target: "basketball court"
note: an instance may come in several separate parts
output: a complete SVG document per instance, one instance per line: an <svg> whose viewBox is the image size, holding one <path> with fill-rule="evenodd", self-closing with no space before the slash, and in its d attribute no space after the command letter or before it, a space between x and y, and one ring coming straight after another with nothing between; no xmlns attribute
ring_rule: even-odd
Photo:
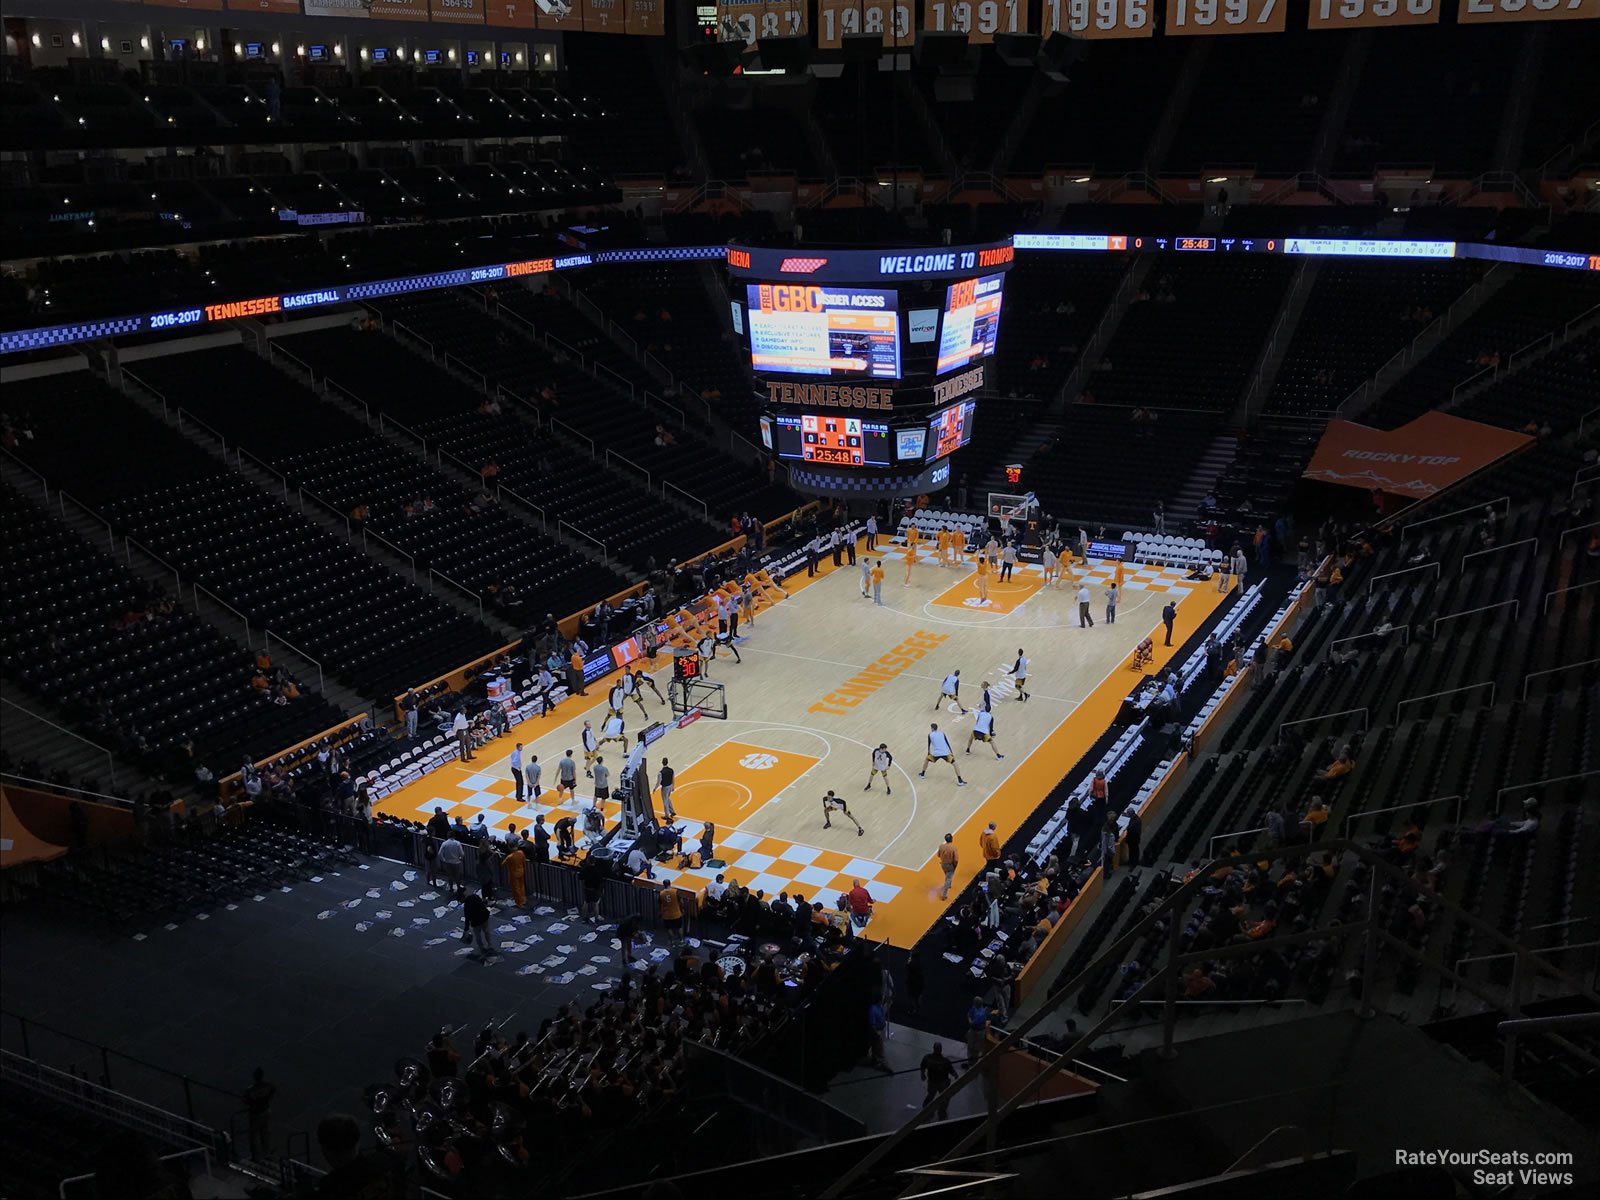
<svg viewBox="0 0 1600 1200"><path fill-rule="evenodd" d="M705 717L669 731L646 750L652 780L664 755L677 771L674 806L687 843L694 844L703 820L714 821L722 874L771 897L782 891L831 905L859 878L877 902L869 936L909 947L933 926L944 910L936 851L948 831L961 854L956 884L963 887L983 865L978 834L990 820L1006 840L1069 768L1104 733L1140 675L1128 669L1136 644L1153 635L1157 670L1176 652L1161 645L1160 610L1169 598L1179 602L1175 641L1184 642L1223 600L1213 583L1187 583L1182 570L1127 564L1116 624L1104 623L1104 595L1116 565L1100 562L1078 573L1093 597L1094 627L1078 629L1076 577L1046 589L1039 566L1020 563L1007 584L990 577L988 605L979 600L972 563L942 568L923 555L907 588L901 549L884 547L883 605L861 596L858 567L824 565L813 580L800 575L784 582L790 596L741 626L740 664L724 651L709 666L709 679L726 686L727 720ZM582 720L602 716L607 680L543 718L533 718L479 751L473 763L448 766L381 800L379 810L406 819L423 819L438 806L472 824L480 812L492 827L523 826L544 812L547 824L592 805L592 785L580 775L578 800L556 805L550 790L535 804L517 804L507 759L516 739L540 759L547 788L566 749L578 750ZM966 752L973 716L940 699L940 682L955 669L961 672L960 704L970 711L989 682L1000 758L980 742ZM931 722L949 735L965 787L947 762L923 767ZM894 756L889 795L880 780L866 793L871 750L882 742ZM1029 699L1022 702L1007 674L1020 647L1030 660ZM657 877L697 888L718 871L657 867ZM845 801L864 832L837 812L826 829L821 796L831 788ZM674 721L670 708L645 691L650 720ZM616 778L624 756L614 744L601 751ZM628 704L629 743L647 721ZM668 695L670 658L662 656L656 684Z"/></svg>

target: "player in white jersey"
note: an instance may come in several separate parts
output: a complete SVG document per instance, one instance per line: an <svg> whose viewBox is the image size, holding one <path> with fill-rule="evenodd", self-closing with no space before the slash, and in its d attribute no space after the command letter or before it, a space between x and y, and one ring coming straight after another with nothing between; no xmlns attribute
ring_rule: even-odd
<svg viewBox="0 0 1600 1200"><path fill-rule="evenodd" d="M613 713L605 721L599 742L600 746L613 741L620 742L625 754L628 748L628 741L625 731L624 721L620 713Z"/></svg>
<svg viewBox="0 0 1600 1200"><path fill-rule="evenodd" d="M1020 647L1015 662L1009 673L1013 678L1017 688L1019 701L1026 701L1028 697L1026 689L1029 667L1029 661Z"/></svg>
<svg viewBox="0 0 1600 1200"><path fill-rule="evenodd" d="M638 706L644 716L648 718L648 712L640 695L637 680L635 675L624 670L621 681L621 689L625 700L632 699Z"/></svg>
<svg viewBox="0 0 1600 1200"><path fill-rule="evenodd" d="M881 743L878 747L871 752L871 760L872 765L868 783L863 790L870 791L876 778L880 775L884 778L886 794L892 794L889 772L893 764L892 754L888 750L886 744Z"/></svg>
<svg viewBox="0 0 1600 1200"><path fill-rule="evenodd" d="M935 706L935 710L941 708L947 700L954 700L959 711L964 714L968 711L960 705L959 696L960 675L959 668L946 676L941 685L941 695Z"/></svg>
<svg viewBox="0 0 1600 1200"><path fill-rule="evenodd" d="M1043 571L1044 587L1051 588L1055 586L1055 582L1058 572L1058 558L1048 543L1043 550L1041 559Z"/></svg>
<svg viewBox="0 0 1600 1200"><path fill-rule="evenodd" d="M919 777L925 777L927 766L940 761L949 762L956 774L958 786L965 786L966 782L962 777L956 762L952 747L947 736L936 724L930 724L930 732L928 736L928 749L923 770L919 773Z"/></svg>
<svg viewBox="0 0 1600 1200"><path fill-rule="evenodd" d="M974 726L965 752L970 755L974 741L982 742L990 745L997 759L1003 759L1004 755L999 752L995 740L993 712L986 709L981 709L975 712Z"/></svg>
<svg viewBox="0 0 1600 1200"><path fill-rule="evenodd" d="M620 713L626 700L625 691L620 681L611 686L608 692L608 706L610 711L614 713Z"/></svg>
<svg viewBox="0 0 1600 1200"><path fill-rule="evenodd" d="M592 777L592 765L599 748L599 741L590 721L586 720L580 735L580 739L584 755L585 777Z"/></svg>
<svg viewBox="0 0 1600 1200"><path fill-rule="evenodd" d="M859 836L864 835L864 829L848 808L845 800L837 795L830 789L822 799L822 803L825 820L824 829L831 829L831 817L833 813L840 812L856 826Z"/></svg>

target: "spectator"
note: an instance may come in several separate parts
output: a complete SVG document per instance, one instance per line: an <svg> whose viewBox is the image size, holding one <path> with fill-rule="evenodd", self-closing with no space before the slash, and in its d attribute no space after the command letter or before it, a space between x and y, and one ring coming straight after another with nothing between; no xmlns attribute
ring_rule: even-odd
<svg viewBox="0 0 1600 1200"><path fill-rule="evenodd" d="M489 925L491 911L484 896L474 893L466 896L464 903L464 917L467 931L465 936L471 941L474 950L483 962L487 962L489 958L499 956L490 936Z"/></svg>
<svg viewBox="0 0 1600 1200"><path fill-rule="evenodd" d="M247 1114L249 1151L253 1159L264 1159L270 1155L269 1115L271 1103L275 1093L275 1086L266 1080L264 1069L258 1066L254 1071L251 1084L244 1090L243 1097Z"/></svg>

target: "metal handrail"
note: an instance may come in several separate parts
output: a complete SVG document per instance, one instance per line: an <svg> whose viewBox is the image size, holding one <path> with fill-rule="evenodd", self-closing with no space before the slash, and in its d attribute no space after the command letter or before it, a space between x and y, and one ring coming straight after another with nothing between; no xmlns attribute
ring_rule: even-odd
<svg viewBox="0 0 1600 1200"><path fill-rule="evenodd" d="M571 438L584 442L588 445L591 458L599 458L596 445L593 439L577 430L564 422L552 417L550 421L551 427L564 433Z"/></svg>
<svg viewBox="0 0 1600 1200"><path fill-rule="evenodd" d="M490 390L487 374L477 368L472 366L453 353L446 351L443 362L446 368L450 367L452 363L462 372L478 377L480 389L487 394Z"/></svg>
<svg viewBox="0 0 1600 1200"><path fill-rule="evenodd" d="M1475 512L1504 503L1508 514L1511 506L1511 498L1507 495L1485 502L1480 502L1402 526L1400 530L1400 537L1404 540L1412 529L1468 513Z"/></svg>
<svg viewBox="0 0 1600 1200"><path fill-rule="evenodd" d="M604 542L564 520L558 520L558 530L583 539L593 543L600 548L603 561L609 565L609 554Z"/></svg>
<svg viewBox="0 0 1600 1200"><path fill-rule="evenodd" d="M119 377L124 386L127 380L132 380L136 385L162 404L163 418L170 419L169 404L164 394L157 389L147 383L133 372L124 367L119 366Z"/></svg>
<svg viewBox="0 0 1600 1200"><path fill-rule="evenodd" d="M315 667L318 673L319 685L319 693L326 694L324 675L322 664L316 659L307 654L290 643L280 635L274 632L269 628L264 632L270 649L271 642L275 639L284 647Z"/></svg>
<svg viewBox="0 0 1600 1200"><path fill-rule="evenodd" d="M282 348L276 340L268 339L268 356L269 363L274 355L279 355L299 367L314 382L316 377L314 369L301 358L289 351Z"/></svg>
<svg viewBox="0 0 1600 1200"><path fill-rule="evenodd" d="M648 489L653 486L650 472L643 467L619 453L607 448L605 452L605 461L609 466L613 459L643 476Z"/></svg>
<svg viewBox="0 0 1600 1200"><path fill-rule="evenodd" d="M1546 593L1542 609L1542 613L1548 613L1551 601L1554 597L1600 584L1600 580L1591 580L1584 583L1569 585Z"/></svg>
<svg viewBox="0 0 1600 1200"><path fill-rule="evenodd" d="M480 619L484 617L484 609L482 596L449 577L436 569L429 568L430 581L437 579L441 580L477 601Z"/></svg>
<svg viewBox="0 0 1600 1200"><path fill-rule="evenodd" d="M1580 467L1574 471L1573 479L1568 499L1574 498L1580 484L1591 482L1600 476L1593 473L1600 470L1600 464L1591 464L1587 466Z"/></svg>
<svg viewBox="0 0 1600 1200"><path fill-rule="evenodd" d="M540 520L542 532L548 532L548 520L546 510L542 507L528 500L502 483L496 487L496 497L503 495L508 496L518 504L533 511L538 514Z"/></svg>
<svg viewBox="0 0 1600 1200"><path fill-rule="evenodd" d="M337 392L350 402L359 405L363 412L366 424L370 426L374 423L370 408L366 401L343 385L338 383L330 377L325 376L322 382L324 392L333 391Z"/></svg>
<svg viewBox="0 0 1600 1200"><path fill-rule="evenodd" d="M1600 658L1592 658L1569 663L1555 668L1529 673L1524 677L1521 695L1522 700L1526 702L1529 684L1533 678L1560 673L1579 668L1600 665Z"/></svg>
<svg viewBox="0 0 1600 1200"><path fill-rule="evenodd" d="M176 590L181 594L183 583L181 574L177 568L156 554L142 543L128 535L124 540L126 562L132 563L132 548L137 546L141 552L168 570L173 572Z"/></svg>
<svg viewBox="0 0 1600 1200"><path fill-rule="evenodd" d="M29 717L66 735L106 755L112 784L117 784L115 761L112 751L65 727L4 696L0 696L0 702L25 714Z"/></svg>
<svg viewBox="0 0 1600 1200"><path fill-rule="evenodd" d="M348 515L307 488L298 486L297 491L303 509L305 497L309 497L345 523L347 536L351 536L352 530L351 520Z"/></svg>
<svg viewBox="0 0 1600 1200"><path fill-rule="evenodd" d="M1278 736L1281 738L1284 730L1292 726L1316 722L1359 713L1363 718L1362 730L1365 731L1369 725L1369 710L1365 707L1359 707L1280 723Z"/></svg>
<svg viewBox="0 0 1600 1200"><path fill-rule="evenodd" d="M41 486L43 496L47 501L50 497L50 489L48 481L42 473L22 460L10 448L0 447L0 451L4 452L12 461L15 465L35 477Z"/></svg>
<svg viewBox="0 0 1600 1200"><path fill-rule="evenodd" d="M379 425L380 431L387 431L388 426L393 426L409 437L418 442L425 455L427 451L427 439L418 433L387 414L379 413Z"/></svg>
<svg viewBox="0 0 1600 1200"><path fill-rule="evenodd" d="M643 391L642 398L647 407L665 408L676 415L681 428L687 428L686 412L683 408L646 389Z"/></svg>
<svg viewBox="0 0 1600 1200"><path fill-rule="evenodd" d="M278 477L283 486L285 500L289 499L289 480L286 474L257 456L241 447L236 446L234 450L236 461L242 467L243 460L247 458L270 474Z"/></svg>
<svg viewBox="0 0 1600 1200"><path fill-rule="evenodd" d="M91 797L98 801L105 801L118 806L132 808L134 801L126 797L96 792L88 789L20 775L10 772L0 772L0 778L27 785L35 785L41 790L57 792L68 792L81 796Z"/></svg>
<svg viewBox="0 0 1600 1200"><path fill-rule="evenodd" d="M543 336L538 328L530 319L514 309L509 307L502 302L496 301L494 312L495 317L503 317L508 316L527 327L528 335L536 340Z"/></svg>
<svg viewBox="0 0 1600 1200"><path fill-rule="evenodd" d="M248 647L254 643L249 619L241 612L224 601L214 593L198 584L193 584L192 588L195 598L196 609L199 609L199 596L202 592L214 602L231 613L241 621L245 630L245 642Z"/></svg>
<svg viewBox="0 0 1600 1200"><path fill-rule="evenodd" d="M1435 560L1427 563L1420 564L1372 577L1369 581L1369 596L1375 587L1376 583L1381 580L1416 571L1432 568L1436 571L1436 578L1442 571L1441 564Z"/></svg>
<svg viewBox="0 0 1600 1200"><path fill-rule="evenodd" d="M58 503L64 518L66 514L66 502L69 501L84 513L98 523L104 526L107 532L110 546L114 553L116 545L116 536L110 522L83 503L61 489L57 489Z"/></svg>
<svg viewBox="0 0 1600 1200"><path fill-rule="evenodd" d="M204 1147L195 1147L190 1149L175 1152L160 1156L156 1160L161 1163L168 1163L198 1155L202 1157L202 1167L208 1177L212 1171L210 1148ZM61 1181L58 1190L59 1200L68 1200L68 1189L70 1185L97 1179L98 1171L65 1178Z"/></svg>
<svg viewBox="0 0 1600 1200"><path fill-rule="evenodd" d="M587 364L587 360L583 354L565 342L551 334L547 332L542 335L542 340L547 349L556 349L575 362L580 369L584 368Z"/></svg>
<svg viewBox="0 0 1600 1200"><path fill-rule="evenodd" d="M1600 768L1596 768L1560 776L1521 782L1501 788L1496 792L1494 814L1498 816L1502 806L1501 798L1507 793L1533 788L1542 787L1548 784L1600 776Z"/></svg>
<svg viewBox="0 0 1600 1200"><path fill-rule="evenodd" d="M437 353L433 343L428 339L424 338L409 327L398 321L393 321L389 324L391 330L396 336L403 332L415 341L427 348L431 360L437 361Z"/></svg>
<svg viewBox="0 0 1600 1200"><path fill-rule="evenodd" d="M668 488L676 492L691 506L698 506L707 520L709 520L709 508L706 502L667 480L663 479L663 496Z"/></svg>
<svg viewBox="0 0 1600 1200"><path fill-rule="evenodd" d="M1532 543L1537 554L1539 541L1538 537L1530 537L1514 542L1495 546L1465 555L1460 561L1459 570L1464 571L1468 560L1518 546L1526 545Z"/></svg>
<svg viewBox="0 0 1600 1200"><path fill-rule="evenodd" d="M1406 699L1397 703L1395 721L1400 721L1400 711L1407 705L1458 693L1477 690L1486 687L1490 689L1489 707L1496 703L1497 687L1495 681L1483 681L1478 683L1440 691Z"/></svg>
<svg viewBox="0 0 1600 1200"><path fill-rule="evenodd" d="M1408 646L1411 630L1409 625L1393 626L1386 634L1374 630L1333 640L1328 646L1330 653L1335 647L1351 642L1368 640L1374 638L1379 638L1385 641L1394 636L1399 635L1403 645Z"/></svg>
<svg viewBox="0 0 1600 1200"><path fill-rule="evenodd" d="M1578 428L1578 432L1581 437L1585 433L1588 422L1594 418L1600 417L1600 405L1595 408L1587 411L1580 418Z"/></svg>
<svg viewBox="0 0 1600 1200"><path fill-rule="evenodd" d="M1594 521L1577 526L1572 526L1562 532L1558 540L1558 547L1564 544L1566 537L1573 533L1595 528L1600 525L1600 521Z"/></svg>
<svg viewBox="0 0 1600 1200"><path fill-rule="evenodd" d="M637 399L637 390L634 384L617 372L597 360L591 359L590 366L591 373L596 380L601 380L601 371L613 379L616 386L626 391L632 401Z"/></svg>
<svg viewBox="0 0 1600 1200"><path fill-rule="evenodd" d="M177 427L181 432L184 428L184 422L185 418L214 438L218 442L225 453L229 450L226 440L216 429L180 406L177 410Z"/></svg>
<svg viewBox="0 0 1600 1200"><path fill-rule="evenodd" d="M369 529L364 525L362 529L363 549L368 538L375 540L397 555L409 562L411 566L413 584L417 581L417 566L415 557L381 535L374 531Z"/></svg>
<svg viewBox="0 0 1600 1200"><path fill-rule="evenodd" d="M1465 616L1489 611L1510 605L1514 608L1513 621L1520 619L1520 599L1508 599L1496 603L1445 615L1435 618L1432 625L1432 633L1436 638L1438 626L1445 621Z"/></svg>
<svg viewBox="0 0 1600 1200"><path fill-rule="evenodd" d="M1219 840L1243 836L1249 834L1257 834L1266 831L1267 827L1262 826L1249 829L1227 832L1215 835L1208 839L1208 854L1215 856L1215 845Z"/></svg>
<svg viewBox="0 0 1600 1200"><path fill-rule="evenodd" d="M1453 795L1373 810L1366 810L1350 813L1344 820L1343 837L1348 840L1350 836L1350 827L1355 821L1365 818L1393 812L1406 811L1451 801L1457 802L1453 824L1459 826L1461 810L1465 797L1461 795Z"/></svg>

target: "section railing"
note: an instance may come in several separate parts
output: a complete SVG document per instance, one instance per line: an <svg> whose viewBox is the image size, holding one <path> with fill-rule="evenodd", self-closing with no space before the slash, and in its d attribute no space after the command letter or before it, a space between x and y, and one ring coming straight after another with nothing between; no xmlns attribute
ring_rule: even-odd
<svg viewBox="0 0 1600 1200"><path fill-rule="evenodd" d="M584 540L599 548L603 561L609 565L610 557L605 543L568 522L561 520L558 524L558 529L571 537Z"/></svg>
<svg viewBox="0 0 1600 1200"><path fill-rule="evenodd" d="M117 783L115 759L111 750L75 732L4 696L0 696L0 703L24 714L30 719L59 732L101 754L105 755L110 779L113 785Z"/></svg>
<svg viewBox="0 0 1600 1200"><path fill-rule="evenodd" d="M319 692L326 694L325 679L322 665L319 661L292 644L280 635L269 629L264 633L269 647L275 641L286 649L292 652L311 665L317 670Z"/></svg>

